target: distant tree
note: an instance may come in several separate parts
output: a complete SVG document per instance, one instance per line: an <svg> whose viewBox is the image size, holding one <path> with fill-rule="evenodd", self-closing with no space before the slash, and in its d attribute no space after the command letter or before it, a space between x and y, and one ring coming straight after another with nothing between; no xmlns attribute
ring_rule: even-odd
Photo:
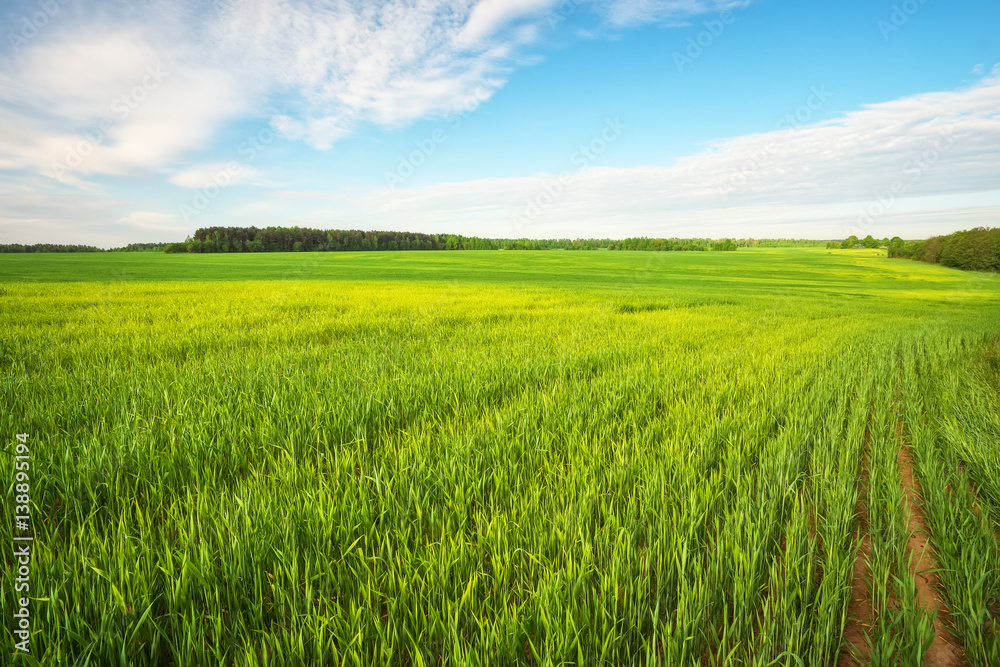
<svg viewBox="0 0 1000 667"><path fill-rule="evenodd" d="M977 228L972 230L959 232L946 237L942 237L938 260L942 264L949 267L980 271L990 268L993 258L993 251L990 240L989 230L985 228Z"/></svg>
<svg viewBox="0 0 1000 667"><path fill-rule="evenodd" d="M924 242L922 247L920 256L915 258L921 261L931 263L937 263L939 256L942 241L942 237L933 237Z"/></svg>
<svg viewBox="0 0 1000 667"><path fill-rule="evenodd" d="M844 240L841 244L842 249L849 249L853 248L861 242L855 235L851 235L851 236Z"/></svg>
<svg viewBox="0 0 1000 667"><path fill-rule="evenodd" d="M916 260L922 260L923 256L923 248L926 241L918 240L916 241L909 241L904 244L903 257L907 259Z"/></svg>
<svg viewBox="0 0 1000 667"><path fill-rule="evenodd" d="M895 236L885 244L888 248L888 255L895 258L902 257L904 252L905 243L900 237Z"/></svg>

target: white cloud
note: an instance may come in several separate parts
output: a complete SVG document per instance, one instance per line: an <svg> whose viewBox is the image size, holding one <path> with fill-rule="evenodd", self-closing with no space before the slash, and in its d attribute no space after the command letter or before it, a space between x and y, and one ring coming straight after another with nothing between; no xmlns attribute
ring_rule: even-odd
<svg viewBox="0 0 1000 667"><path fill-rule="evenodd" d="M237 163L217 163L196 166L180 172L169 178L170 183L179 187L194 189L201 189L213 184L222 187L250 182L260 177L259 172L251 167Z"/></svg>
<svg viewBox="0 0 1000 667"><path fill-rule="evenodd" d="M47 33L51 41L31 45L17 62L6 62L0 71L0 167L44 173L71 184L84 185L82 179L95 174L122 176L156 172L164 165L209 143L223 123L243 112L248 97L230 72L192 59L182 48L158 46L139 29L123 30L96 24L89 29Z"/></svg>
<svg viewBox="0 0 1000 667"><path fill-rule="evenodd" d="M119 219L118 222L127 225L140 229L149 230L173 232L178 240L185 232L185 228L182 222L177 216L163 213L143 211L134 211Z"/></svg>
<svg viewBox="0 0 1000 667"><path fill-rule="evenodd" d="M681 21L692 16L744 7L750 4L751 0L616 0L607 5L605 12L612 23L619 26L633 26L648 23Z"/></svg>
<svg viewBox="0 0 1000 667"><path fill-rule="evenodd" d="M461 45L474 46L480 44L485 39L494 35L508 24L517 19L525 16L529 16L551 9L558 4L560 0L482 0L472 10L468 19L455 41Z"/></svg>
<svg viewBox="0 0 1000 667"><path fill-rule="evenodd" d="M319 150L328 150L338 140L351 133L350 122L338 116L330 116L319 118L308 118L300 120L284 114L272 116L271 125L287 138L295 140L303 140L313 147Z"/></svg>

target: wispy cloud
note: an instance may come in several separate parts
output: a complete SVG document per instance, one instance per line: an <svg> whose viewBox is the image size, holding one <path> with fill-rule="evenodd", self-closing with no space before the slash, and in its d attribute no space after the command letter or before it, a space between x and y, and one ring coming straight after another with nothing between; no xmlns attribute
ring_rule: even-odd
<svg viewBox="0 0 1000 667"><path fill-rule="evenodd" d="M65 12L15 50L0 52L0 169L20 169L56 175L65 182L86 188L89 176L164 172L174 162L210 144L224 125L239 118L260 117L269 100L281 97L285 110L268 118L285 137L325 150L366 123L395 127L432 115L448 113L478 90L498 91L524 56L522 48L536 39L558 0L216 0L208 6L173 0L148 0L141 6L122 7L112 0L93 0L70 18ZM623 0L607 5L589 0L563 0L597 9L617 26L707 11L725 3L712 0L661 2ZM141 90L150 67L167 75L154 89ZM20 13L13 12L0 23L3 34L19 30Z"/></svg>

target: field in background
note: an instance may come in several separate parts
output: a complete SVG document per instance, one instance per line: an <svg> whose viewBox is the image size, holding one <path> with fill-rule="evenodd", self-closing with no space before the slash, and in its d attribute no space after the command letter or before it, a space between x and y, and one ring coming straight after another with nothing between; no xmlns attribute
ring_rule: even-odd
<svg viewBox="0 0 1000 667"><path fill-rule="evenodd" d="M0 362L5 471L13 468L13 433L31 433L36 657L44 664L316 664L736 664L763 665L918 664L927 657L1000 665L1000 358L1000 282L997 277L887 259L879 252L788 249L728 253L518 252L266 254L171 256L156 254L0 255ZM3 617L9 620L15 569L5 551ZM2 650L11 653L14 641L5 620ZM10 545L12 525L3 521L0 538ZM13 491L7 491L4 514L13 515Z"/></svg>
<svg viewBox="0 0 1000 667"><path fill-rule="evenodd" d="M313 280L420 281L500 284L553 287L568 286L632 288L655 276L657 289L683 288L688 281L716 277L723 278L731 288L759 278L782 281L783 294L799 279L826 285L852 284L859 280L897 276L940 283L943 289L969 284L969 280L914 262L879 262L887 254L881 250L834 251L810 248L802 249L742 249L736 253L704 252L512 251L285 253L249 253L170 256L159 252L127 253L5 254L0 258L0 282L85 282L285 280ZM739 276L749 261L756 267L755 275Z"/></svg>

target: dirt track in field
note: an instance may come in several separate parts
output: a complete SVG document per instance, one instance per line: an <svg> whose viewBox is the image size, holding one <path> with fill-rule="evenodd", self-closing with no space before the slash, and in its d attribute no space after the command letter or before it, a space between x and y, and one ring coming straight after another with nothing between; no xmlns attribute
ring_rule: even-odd
<svg viewBox="0 0 1000 667"><path fill-rule="evenodd" d="M949 667L966 664L964 654L950 630L950 615L941 597L941 584L936 571L939 566L928 537L929 533L919 494L919 485L914 475L912 457L907 447L901 442L897 459L901 474L909 518L909 538L908 547L912 555L913 573L917 588L918 602L927 610L936 610L935 627L936 636L924 660L924 665Z"/></svg>
<svg viewBox="0 0 1000 667"><path fill-rule="evenodd" d="M867 633L874 619L874 613L868 585L868 566L871 550L871 540L868 527L869 517L867 507L869 478L867 452L862 458L857 509L860 544L859 552L853 566L851 590L851 597L848 608L848 621L844 634L845 645L840 652L838 667L859 667L868 663L869 651L867 640Z"/></svg>
<svg viewBox="0 0 1000 667"><path fill-rule="evenodd" d="M897 461L900 472L909 532L908 549L912 555L911 573L916 584L918 603L929 611L936 611L934 640L922 663L929 667L959 667L967 664L964 654L951 631L950 615L941 597L941 584L936 571L939 566L931 546L918 483L914 473L912 456L904 442L902 420L896 429L899 445ZM857 509L860 544L859 552L853 568L851 598L848 608L848 620L844 635L844 644L838 660L838 667L861 667L870 663L869 648L867 638L876 614L870 597L868 564L872 547L868 527L869 517L867 509L869 481L867 446L862 460Z"/></svg>

